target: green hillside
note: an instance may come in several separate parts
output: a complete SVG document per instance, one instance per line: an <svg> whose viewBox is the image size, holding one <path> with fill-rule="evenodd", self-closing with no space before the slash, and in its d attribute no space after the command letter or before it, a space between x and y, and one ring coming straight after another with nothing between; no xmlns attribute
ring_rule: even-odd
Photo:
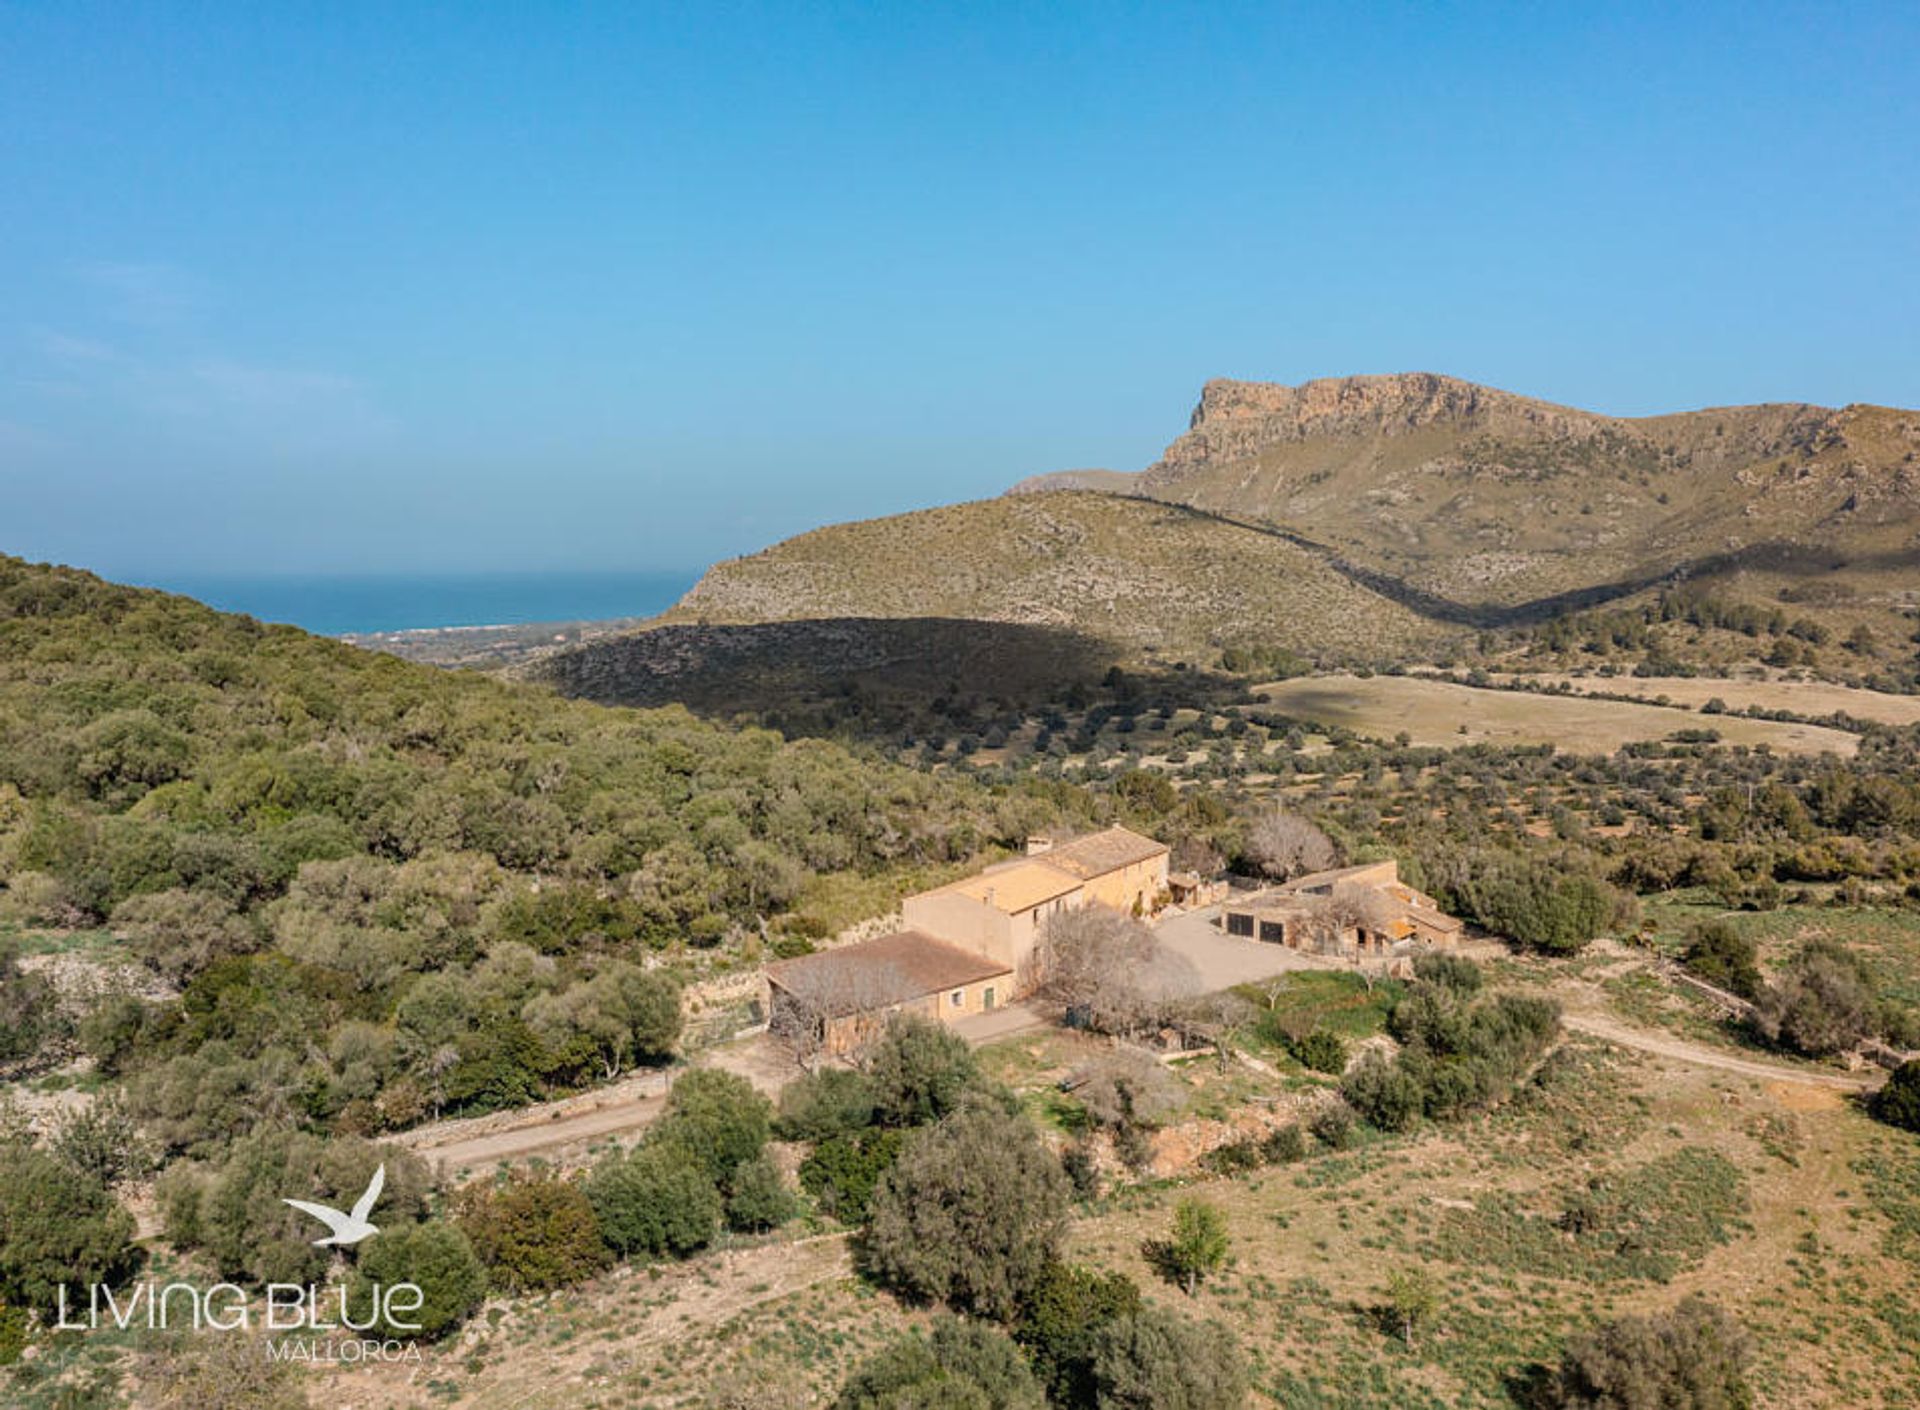
<svg viewBox="0 0 1920 1410"><path fill-rule="evenodd" d="M678 708L640 714L561 700L536 687L435 670L68 570L0 559L0 928L108 928L180 1003L108 1005L81 1041L109 1067L142 1072L145 1108L185 1147L213 1136L206 1123L249 1120L251 1093L294 1091L308 1116L366 1128L402 1124L432 1109L499 1106L589 1079L622 1057L595 1037L607 1006L637 1002L639 975L659 960L696 971L778 935L831 922L836 888L880 888L1019 832L1037 805L859 758L834 746L702 723Z"/></svg>

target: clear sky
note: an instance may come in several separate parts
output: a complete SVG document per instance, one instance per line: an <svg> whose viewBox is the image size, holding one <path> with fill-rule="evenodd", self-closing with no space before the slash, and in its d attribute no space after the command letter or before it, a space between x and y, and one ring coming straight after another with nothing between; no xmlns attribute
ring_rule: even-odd
<svg viewBox="0 0 1920 1410"><path fill-rule="evenodd" d="M1203 381L1431 369L1618 414L1760 400L1920 402L1920 4L824 4L0 3L0 550L137 574L689 568L820 523L993 493L1025 474L1072 466L1142 467L1179 431Z"/></svg>

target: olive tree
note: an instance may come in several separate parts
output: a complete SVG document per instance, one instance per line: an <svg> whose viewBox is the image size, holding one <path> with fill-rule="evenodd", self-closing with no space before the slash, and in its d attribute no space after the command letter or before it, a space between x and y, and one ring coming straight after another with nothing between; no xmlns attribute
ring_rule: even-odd
<svg viewBox="0 0 1920 1410"><path fill-rule="evenodd" d="M869 1223L861 1246L862 1264L871 1275L911 1295L1001 1320L1010 1320L1048 1265L1057 1258L1067 1226L1070 1190L1066 1176L1028 1119L979 1101L914 1136L880 1181L869 1207Z"/></svg>

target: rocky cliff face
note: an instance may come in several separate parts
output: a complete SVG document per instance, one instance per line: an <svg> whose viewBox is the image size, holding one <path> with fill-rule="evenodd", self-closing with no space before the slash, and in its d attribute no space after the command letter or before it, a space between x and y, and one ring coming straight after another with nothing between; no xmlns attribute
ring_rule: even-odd
<svg viewBox="0 0 1920 1410"><path fill-rule="evenodd" d="M1920 414L1863 406L1835 409L1796 403L1721 408L1646 418L1607 417L1427 372L1314 380L1297 386L1220 379L1206 383L1188 428L1155 463L1123 485L1106 478L1099 487L1282 527L1357 562L1449 600L1515 603L1671 573L1770 547L1885 554L1915 549L1920 513L1913 494ZM1092 482L1072 474L1028 482L1020 488L1092 487Z"/></svg>

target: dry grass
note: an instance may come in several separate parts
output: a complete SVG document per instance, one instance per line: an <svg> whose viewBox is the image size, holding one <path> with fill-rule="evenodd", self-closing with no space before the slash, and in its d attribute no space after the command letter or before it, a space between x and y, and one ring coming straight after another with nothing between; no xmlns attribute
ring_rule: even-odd
<svg viewBox="0 0 1920 1410"><path fill-rule="evenodd" d="M1779 710L1813 718L1843 713L1857 719L1899 726L1920 723L1920 696L1905 696L1815 681L1714 677L1604 677L1550 672L1506 677L1552 685L1566 684L1577 692L1623 694L1652 699L1664 696L1676 705L1695 709L1717 698L1733 709Z"/></svg>
<svg viewBox="0 0 1920 1410"><path fill-rule="evenodd" d="M1664 740L1682 731L1713 728L1726 743L1768 746L1781 753L1853 755L1857 748L1856 736L1828 728L1721 716L1703 717L1689 710L1615 701L1563 697L1476 688L1414 677L1333 675L1297 678L1260 687L1259 692L1277 709L1304 720L1340 726L1369 737L1389 740L1404 731L1416 745L1453 746L1476 743L1507 745L1552 745L1571 753L1610 753L1628 742Z"/></svg>
<svg viewBox="0 0 1920 1410"><path fill-rule="evenodd" d="M1094 493L1053 493L1006 497L824 528L714 567L662 622L739 623L811 618L967 618L1068 629L1121 646L1210 662L1223 644L1252 643L1369 660L1458 634L1346 579L1317 555L1277 536L1170 506Z"/></svg>

